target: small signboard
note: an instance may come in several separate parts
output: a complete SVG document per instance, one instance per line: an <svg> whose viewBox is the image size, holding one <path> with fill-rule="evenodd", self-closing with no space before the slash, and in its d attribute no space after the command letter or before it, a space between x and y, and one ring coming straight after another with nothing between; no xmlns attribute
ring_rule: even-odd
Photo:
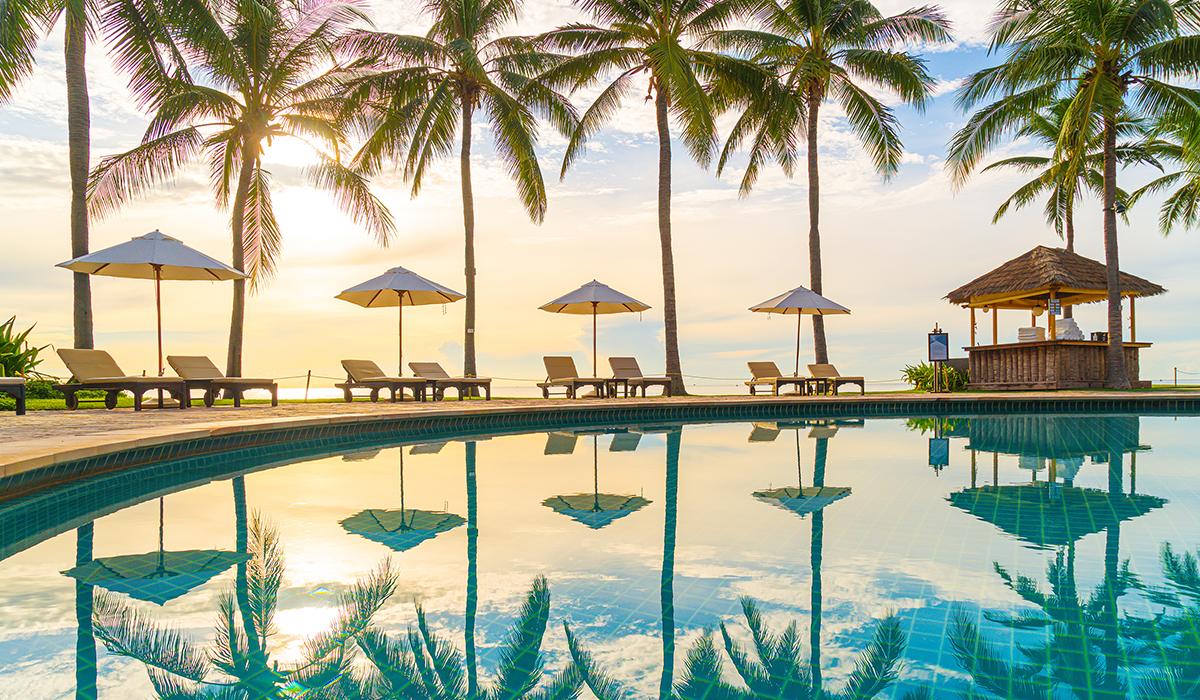
<svg viewBox="0 0 1200 700"><path fill-rule="evenodd" d="M928 450L929 454L929 466L936 467L944 467L949 465L950 450L948 438L930 438Z"/></svg>
<svg viewBox="0 0 1200 700"><path fill-rule="evenodd" d="M1048 309L1050 314L1054 316L1059 316L1061 313L1061 300L1056 298L1054 299L1049 299L1048 304Z"/></svg>
<svg viewBox="0 0 1200 700"><path fill-rule="evenodd" d="M943 362L949 360L949 347L948 334L943 332L933 332L928 334L928 340L929 362Z"/></svg>

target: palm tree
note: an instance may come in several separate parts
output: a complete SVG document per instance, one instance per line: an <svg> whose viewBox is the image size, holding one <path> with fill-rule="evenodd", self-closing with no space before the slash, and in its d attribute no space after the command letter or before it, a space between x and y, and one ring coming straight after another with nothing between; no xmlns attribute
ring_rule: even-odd
<svg viewBox="0 0 1200 700"><path fill-rule="evenodd" d="M417 196L429 167L451 153L458 132L465 247L466 301L464 339L464 376L476 376L476 313L475 218L470 160L473 120L479 111L491 122L496 151L516 185L518 194L530 219L541 224L547 207L545 187L536 155L537 116L543 116L565 133L574 125L575 115L566 99L530 79L551 66L558 58L537 49L528 38L500 35L501 30L520 16L521 0L426 0L424 10L435 22L425 37L359 31L345 41L342 49L362 57L356 67L370 72L350 86L353 109L366 141L352 161L358 173L376 175L388 159L403 163L402 173Z"/></svg>
<svg viewBox="0 0 1200 700"><path fill-rule="evenodd" d="M1010 168L1025 173L1036 173L1036 177L1023 185L998 208L993 218L995 224L1012 209L1019 209L1031 203L1040 196L1046 195L1044 213L1047 223L1053 225L1059 237L1065 239L1067 251L1074 252L1075 229L1074 218L1075 206L1085 193L1103 196L1103 146L1096 118L1087 123L1088 130L1063 131L1063 119L1070 106L1070 100L1062 99L1030 115L1027 122L1013 134L1016 138L1027 137L1053 152L1048 156L1019 156L1003 159L983 168L982 173L995 169ZM1123 143L1117 147L1117 159L1123 166L1138 163L1158 164L1151 153L1164 147L1158 140L1145 143ZM1124 112L1117 121L1118 136L1131 137L1140 133L1141 123L1131 119ZM1118 187L1117 200L1121 208L1128 208L1132 203L1129 195ZM1060 138L1066 138L1069 145L1060 152L1058 148ZM1068 306L1063 309L1065 317L1072 317L1072 307Z"/></svg>
<svg viewBox="0 0 1200 700"><path fill-rule="evenodd" d="M351 640L370 627L372 618L392 595L398 582L398 572L386 561L369 575L355 583L340 599L339 614L331 630L305 641L303 659L297 664L284 665L270 658L270 645L279 590L285 573L278 529L256 514L250 517L248 541L251 557L235 591L221 595L215 637L207 650L201 650L177 629L157 622L113 594L101 593L95 597L93 620L95 636L103 642L110 653L132 658L145 664L156 693L160 698L244 698L248 700L273 700L294 695L283 689L323 689L326 697L367 697L364 682L353 673L356 655ZM214 688L223 692L213 695Z"/></svg>
<svg viewBox="0 0 1200 700"><path fill-rule="evenodd" d="M1168 120L1156 126L1155 133L1163 139L1157 141L1156 153L1164 159L1176 164L1180 170L1162 176L1135 191L1130 198L1132 204L1146 194L1164 192L1175 188L1161 205L1159 219L1160 229L1164 235L1168 235L1179 226L1188 229L1194 228L1200 221L1200 128L1191 120Z"/></svg>
<svg viewBox="0 0 1200 700"><path fill-rule="evenodd" d="M198 0L182 0L163 9L164 32L142 36L123 45L116 63L133 73L138 96L157 109L140 145L124 153L104 158L91 175L88 191L93 212L100 216L112 214L128 200L171 178L180 167L200 158L207 160L219 207L232 209L232 265L249 273L251 292L262 288L273 275L283 239L271 205L271 174L264 166L264 147L279 138L292 137L312 147L317 161L306 170L310 184L332 191L340 207L385 245L394 226L388 210L370 193L367 180L338 161L338 153L345 148L344 100L336 95L347 70L337 64L327 65L336 43L356 24L366 19L358 3L335 0L243 0L216 4ZM245 304L245 280L236 280L234 290L226 375L241 376ZM131 24L141 17L139 5L127 0Z"/></svg>
<svg viewBox="0 0 1200 700"><path fill-rule="evenodd" d="M741 182L741 196L748 196L766 159L776 159L790 178L796 165L798 140L807 139L810 288L819 295L823 290L819 219L818 125L820 108L826 100L833 100L845 113L850 127L871 158L877 171L887 180L897 171L903 151L894 110L861 86L864 82L886 89L922 111L932 95L934 80L918 55L893 49L908 43L950 41L949 24L938 7L918 7L887 18L868 0L773 0L759 5L754 14L762 28L727 31L716 41L719 46L753 56L770 70L773 79L764 90L751 92L743 104L745 109L732 131L718 162L719 175L744 143L749 140L749 160ZM822 316L813 314L815 362L829 363Z"/></svg>
<svg viewBox="0 0 1200 700"><path fill-rule="evenodd" d="M8 101L18 83L32 71L35 63L34 51L42 29L48 30L64 17L65 80L67 91L68 159L72 193L70 219L72 258L88 254L88 223L86 191L90 152L90 110L86 79L86 44L99 10L95 0L8 0L0 3L0 106ZM73 306L74 348L93 348L93 327L91 306L90 277L83 273L73 273Z"/></svg>
<svg viewBox="0 0 1200 700"><path fill-rule="evenodd" d="M721 78L730 85L761 82L761 70L747 61L703 49L700 44L746 11L754 0L665 0L656 3L621 0L579 0L577 4L594 18L597 24L570 24L541 36L547 46L578 54L540 77L546 84L573 92L616 72L617 77L605 87L581 117L570 138L562 163L561 178L581 154L588 139L617 115L621 102L632 94L638 74L647 74L649 85L646 99L654 99L659 147L658 186L658 225L662 258L666 367L673 395L684 395L678 340L677 304L671 228L671 147L669 126L672 115L679 123L686 148L697 162L707 167L717 143L714 100L706 90L706 83Z"/></svg>
<svg viewBox="0 0 1200 700"><path fill-rule="evenodd" d="M1069 99L1056 149L1056 159L1070 153L1081 159L1082 149L1070 149L1073 133L1088 133L1089 125L1098 114L1102 124L1104 241L1108 283L1108 382L1112 388L1130 388L1124 357L1117 229L1117 137L1119 116L1127 110L1136 117L1156 119L1167 116L1195 118L1200 91L1169 83L1172 79L1191 74L1200 56L1200 37L1183 35L1182 31L1200 26L1200 14L1189 3L1166 0L1008 0L1000 5L992 24L992 52L1005 51L1006 59L1002 64L973 73L959 90L958 104L967 110L992 97L1000 98L978 110L951 140L947 165L956 186L962 185L989 149L1027 122L1030 114L1060 98Z"/></svg>

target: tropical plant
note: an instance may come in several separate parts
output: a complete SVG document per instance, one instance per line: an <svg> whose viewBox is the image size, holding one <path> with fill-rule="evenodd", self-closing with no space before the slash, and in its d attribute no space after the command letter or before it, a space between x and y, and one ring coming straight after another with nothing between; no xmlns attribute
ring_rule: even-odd
<svg viewBox="0 0 1200 700"><path fill-rule="evenodd" d="M768 68L773 78L763 89L745 92L744 110L732 130L718 162L719 175L748 140L748 159L740 187L742 197L749 194L765 161L773 158L790 178L797 164L799 140L807 141L810 289L820 295L823 291L819 217L818 129L820 108L826 100L833 100L845 113L851 130L865 149L878 172L887 180L897 171L903 152L895 111L863 86L881 87L922 111L932 95L934 80L917 54L893 49L906 44L950 41L949 24L938 7L919 7L886 18L869 0L773 0L757 4L754 14L762 29L730 30L714 38L715 45L754 57ZM823 316L813 315L815 363L829 363Z"/></svg>
<svg viewBox="0 0 1200 700"><path fill-rule="evenodd" d="M754 601L746 596L741 601L744 616L753 640L753 650L748 650L732 638L723 621L720 626L725 653L746 689L734 687L722 679L723 659L710 631L705 632L688 651L685 674L674 690L680 700L760 700L775 699L804 700L820 698L865 700L876 697L892 685L897 679L907 641L897 616L889 615L878 623L871 642L856 660L855 669L841 690L828 689L813 675L810 660L806 658L798 629L794 621L780 633L774 633L766 627Z"/></svg>
<svg viewBox="0 0 1200 700"><path fill-rule="evenodd" d="M537 576L531 585L516 623L511 627L503 645L500 663L492 683L479 691L478 697L490 700L555 700L576 698L586 679L598 697L606 699L620 697L609 694L617 685L596 663L564 624L573 660L547 680L543 671L544 661L541 650L549 618L550 592L545 577ZM365 629L355 640L372 664L373 671L366 684L372 691L371 698L436 698L442 700L462 700L471 696L467 692L470 670L464 668L464 658L455 646L430 628L422 607L417 605L417 627L409 629L405 639L396 640L376 628Z"/></svg>
<svg viewBox="0 0 1200 700"><path fill-rule="evenodd" d="M352 672L357 654L351 641L369 627L373 617L394 592L399 574L387 560L340 596L337 617L330 630L305 641L303 658L297 663L281 664L269 656L277 599L285 571L278 529L255 513L249 522L249 561L236 589L220 596L215 638L204 651L177 629L162 624L116 596L100 591L94 595L93 632L111 653L143 662L158 696L165 699L219 698L261 700L297 697L355 698L368 697L362 681Z"/></svg>
<svg viewBox="0 0 1200 700"><path fill-rule="evenodd" d="M935 365L923 363L913 366L906 366L902 371L904 381L921 391L933 391L935 378L938 373ZM941 386L950 391L963 391L967 389L969 379L967 375L951 367L943 365L941 369Z"/></svg>
<svg viewBox="0 0 1200 700"><path fill-rule="evenodd" d="M670 117L678 122L684 144L694 159L706 168L717 145L716 110L705 84L718 79L728 86L762 84L763 71L748 61L704 49L701 45L751 7L754 0L667 0L657 3L616 0L580 0L578 4L597 24L573 23L540 36L540 40L552 48L577 54L542 75L540 80L556 89L573 92L616 74L582 115L568 142L560 173L561 178L583 152L587 141L619 113L621 102L633 92L637 75L645 73L649 82L646 100L654 100L659 148L658 177L658 218L663 282L666 373L672 379L671 394L685 395L679 352L677 306L671 223L671 156Z"/></svg>
<svg viewBox="0 0 1200 700"><path fill-rule="evenodd" d="M559 58L538 49L528 38L500 35L505 26L519 18L522 0L425 0L424 10L434 21L426 37L359 31L345 40L342 49L360 57L355 67L368 73L350 85L351 108L365 141L352 162L358 174L375 175L389 159L402 163L402 172L415 198L431 165L453 153L456 132L459 138L459 157L465 242L466 301L464 339L464 376L476 376L476 303L475 216L470 158L474 116L480 111L490 122L496 152L517 187L517 192L530 219L541 224L547 207L545 187L535 151L538 133L536 118L541 115L566 134L576 121L573 109L565 98L530 78L552 66Z"/></svg>
<svg viewBox="0 0 1200 700"><path fill-rule="evenodd" d="M970 75L958 92L958 104L968 110L993 97L1000 98L978 109L950 142L947 164L954 184L961 187L989 149L1026 123L1031 115L1062 97L1070 101L1063 113L1055 158L1084 158L1085 149L1071 148L1073 134L1092 134L1091 123L1099 118L1101 128L1105 262L1107 270L1109 342L1106 367L1111 388L1130 388L1124 360L1117 228L1117 137L1120 114L1128 112L1135 118L1196 119L1200 90L1171 84L1171 80L1191 75L1200 59L1200 37L1183 33L1200 25L1200 10L1191 3L1166 0L1005 0L998 9L991 25L991 52L1005 51L1005 62Z"/></svg>
<svg viewBox="0 0 1200 700"><path fill-rule="evenodd" d="M127 32L135 38L120 44L115 63L133 74L136 95L157 109L140 145L126 152L103 159L93 172L88 188L92 211L99 216L112 214L127 201L172 178L178 169L199 158L207 160L218 206L232 210L232 266L249 274L251 292L263 287L274 273L283 238L271 203L271 174L264 166L264 147L278 139L289 138L312 147L317 162L305 170L311 185L331 191L340 207L385 245L394 226L389 212L370 192L367 180L337 159L345 147L344 100L336 94L348 72L341 64L328 64L337 42L366 18L360 0L238 0L226 3L184 0L158 8L130 0L118 0L109 12L130 28L150 23L145 14L158 11L164 31ZM235 280L226 375L241 376L245 305L245 280Z"/></svg>
<svg viewBox="0 0 1200 700"><path fill-rule="evenodd" d="M1139 643L1144 655L1149 657L1149 665L1153 667L1138 683L1139 695L1148 700L1165 700L1177 698L1200 698L1200 564L1197 556L1189 552L1177 553L1168 542L1160 547L1160 565L1167 582L1166 586L1142 588L1150 601L1163 606L1162 613L1148 619L1127 615L1124 621L1124 633Z"/></svg>
<svg viewBox="0 0 1200 700"><path fill-rule="evenodd" d="M14 316L0 325L0 377L18 377L43 378L47 376L37 372L36 368L43 360L38 356L40 352L50 346L35 347L30 345L26 339L33 330L34 326L22 332L16 332L15 327L16 316Z"/></svg>

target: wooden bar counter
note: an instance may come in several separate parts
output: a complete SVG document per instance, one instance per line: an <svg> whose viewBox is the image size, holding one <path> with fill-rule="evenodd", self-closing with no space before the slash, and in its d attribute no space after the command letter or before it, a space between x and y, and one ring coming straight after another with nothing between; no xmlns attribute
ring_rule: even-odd
<svg viewBox="0 0 1200 700"><path fill-rule="evenodd" d="M1059 340L974 346L964 348L969 354L969 389L974 390L998 390L1033 389L1050 390L1103 388L1107 385L1106 342ZM1150 383L1139 380L1139 349L1150 347L1150 343L1126 342L1123 346L1128 377L1134 387L1148 387Z"/></svg>

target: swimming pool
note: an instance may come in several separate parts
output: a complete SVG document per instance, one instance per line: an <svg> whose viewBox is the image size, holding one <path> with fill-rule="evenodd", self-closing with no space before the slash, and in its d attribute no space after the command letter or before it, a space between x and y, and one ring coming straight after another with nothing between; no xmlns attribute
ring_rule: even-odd
<svg viewBox="0 0 1200 700"><path fill-rule="evenodd" d="M422 608L428 633L447 644L443 679L461 695L526 684L529 670L544 663L540 689L574 668L564 623L590 662L632 697L699 697L720 682L745 689L734 656L764 697L805 697L799 686L844 692L866 661L897 679L875 697L894 698L929 687L937 698L972 689L982 697L1038 697L1075 691L1077 697L1174 697L1200 676L1200 584L1187 557L1200 549L1200 492L1195 445L1198 417L1073 414L911 419L818 419L568 428L523 434L387 443L330 439L314 458L267 447L193 457L182 471L165 462L143 465L0 505L0 697L153 697L148 662L199 678L211 692L232 681L211 651L224 609L236 628L262 624L247 612L274 598L274 632L260 652L239 651L245 697L370 696L364 678L401 678L407 633ZM362 634L363 645L334 638L324 650L350 649L315 662L311 641L338 624L338 598L389 560L395 588L370 618L396 645ZM192 652L161 643L113 655L95 636L137 647L120 632L130 610L151 626L180 630ZM747 620L788 651L766 674ZM270 581L273 565L282 573L276 596ZM395 697L423 697L411 687Z"/></svg>

